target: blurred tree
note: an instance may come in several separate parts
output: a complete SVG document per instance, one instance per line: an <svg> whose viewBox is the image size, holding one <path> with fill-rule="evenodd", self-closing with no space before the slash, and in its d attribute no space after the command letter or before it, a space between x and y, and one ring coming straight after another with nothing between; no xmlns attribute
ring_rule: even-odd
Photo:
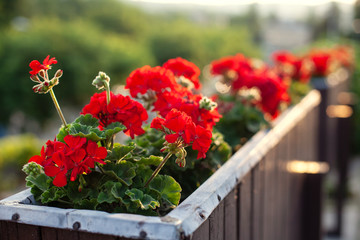
<svg viewBox="0 0 360 240"><path fill-rule="evenodd" d="M246 16L248 23L248 29L252 36L253 41L257 44L261 43L262 39L262 34L261 17L258 8L259 8L257 3L255 3L250 5L248 13L247 12Z"/></svg>

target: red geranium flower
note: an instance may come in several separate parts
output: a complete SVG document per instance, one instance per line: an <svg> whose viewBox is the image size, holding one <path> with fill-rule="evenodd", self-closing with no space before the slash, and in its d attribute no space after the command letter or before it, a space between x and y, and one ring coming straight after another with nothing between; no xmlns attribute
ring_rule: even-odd
<svg viewBox="0 0 360 240"><path fill-rule="evenodd" d="M197 150L198 152L197 159L204 158L206 157L206 153L209 149L212 141L211 139L212 137L212 133L204 128L200 126L196 126L196 129L193 142L192 145L192 149Z"/></svg>
<svg viewBox="0 0 360 240"><path fill-rule="evenodd" d="M56 64L57 62L58 61L54 57L50 59L50 55L49 55L44 59L42 64L37 60L35 60L31 61L29 65L32 70L32 71L28 72L32 75L35 75L39 73L41 70L45 70L50 69L52 64Z"/></svg>
<svg viewBox="0 0 360 240"><path fill-rule="evenodd" d="M210 147L212 135L211 131L206 129L201 126L196 126L190 117L186 113L173 109L166 115L165 119L157 117L152 120L151 127L162 131L166 134L165 139L168 143L172 143L181 144L177 147L182 148L191 145L193 149L198 151L198 158L206 158L206 153Z"/></svg>
<svg viewBox="0 0 360 240"><path fill-rule="evenodd" d="M134 135L140 135L144 133L144 131L142 128L142 123L147 120L148 116L147 112L141 104L127 96L126 97L120 94L116 95L111 93L111 99L109 104L107 104L106 97L106 93L105 91L101 93L96 93L90 98L90 103L83 108L81 114L90 114L94 117L99 119L100 123L99 128L102 129L110 124L114 122L120 122L127 128L123 131L134 139Z"/></svg>
<svg viewBox="0 0 360 240"><path fill-rule="evenodd" d="M144 95L151 89L156 94L160 94L166 91L170 91L176 87L177 85L174 74L169 70L165 68L159 66L152 68L149 66L144 66L133 71L126 80L126 84L125 89L129 89L132 97L134 98L138 97L138 94Z"/></svg>
<svg viewBox="0 0 360 240"><path fill-rule="evenodd" d="M199 83L200 70L195 64L184 59L180 57L178 57L174 59L169 59L168 61L163 64L163 67L172 71L176 77L180 77L182 76L190 80L194 85L194 89L199 89L201 86L200 81Z"/></svg>
<svg viewBox="0 0 360 240"><path fill-rule="evenodd" d="M67 183L67 178L70 174L70 180L75 181L78 175L91 172L91 169L95 167L95 161L101 164L105 164L104 160L107 155L107 151L105 147L98 147L97 143L86 139L85 138L68 135L64 139L65 143L54 141L48 141L46 150L42 148L40 156L33 156L28 162L35 162L43 166L45 174L50 177L54 177L53 184L59 187L65 186Z"/></svg>

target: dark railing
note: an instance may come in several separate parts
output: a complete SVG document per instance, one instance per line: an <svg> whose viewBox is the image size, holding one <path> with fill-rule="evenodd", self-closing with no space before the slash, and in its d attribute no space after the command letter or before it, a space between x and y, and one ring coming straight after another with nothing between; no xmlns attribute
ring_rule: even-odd
<svg viewBox="0 0 360 240"><path fill-rule="evenodd" d="M210 216L193 235L192 239L255 239L267 239L271 240L286 239L292 240L301 239L309 239L304 236L304 227L301 220L304 215L302 196L305 191L307 175L300 172L307 169L295 169L297 168L308 167L306 161L317 161L317 137L318 107L315 107L300 121L283 136L280 141L267 151L264 156L219 205ZM312 216L321 214L318 209L316 212L312 212ZM300 167L295 165L300 163ZM295 162L297 160L302 162Z"/></svg>

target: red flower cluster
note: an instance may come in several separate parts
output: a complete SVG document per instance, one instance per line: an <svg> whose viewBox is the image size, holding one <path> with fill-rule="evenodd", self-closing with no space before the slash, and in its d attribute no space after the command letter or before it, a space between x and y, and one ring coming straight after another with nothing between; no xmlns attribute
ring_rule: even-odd
<svg viewBox="0 0 360 240"><path fill-rule="evenodd" d="M184 77L189 80L194 84L194 88L196 89L200 89L201 85L199 81L200 71L200 70L195 64L184 59L179 57L178 57L174 59L169 59L168 61L163 64L163 67L172 71L176 77Z"/></svg>
<svg viewBox="0 0 360 240"><path fill-rule="evenodd" d="M32 71L28 72L32 75L35 75L39 73L41 70L45 70L50 69L52 64L56 64L57 62L57 61L54 56L51 60L49 55L44 59L42 64L37 60L35 60L31 61L29 65L32 70Z"/></svg>
<svg viewBox="0 0 360 240"><path fill-rule="evenodd" d="M110 124L114 122L120 122L127 128L123 131L134 139L134 135L140 135L145 132L142 128L142 123L148 119L148 115L146 111L142 105L138 102L133 100L128 96L124 96L120 94L116 95L112 93L110 99L111 99L109 104L107 104L106 95L105 91L101 93L96 93L90 98L90 103L83 108L81 114L90 114L94 117L100 120L99 128L102 129Z"/></svg>
<svg viewBox="0 0 360 240"><path fill-rule="evenodd" d="M185 147L192 144L192 149L197 150L198 154L197 158L206 158L206 153L210 147L212 135L211 131L206 129L200 125L196 125L192 120L192 118L185 113L176 109L172 109L166 116L165 119L157 117L158 118L154 118L151 124L151 128L154 128L162 131L166 134L165 138L167 142L171 143L175 143L179 144L179 147Z"/></svg>
<svg viewBox="0 0 360 240"><path fill-rule="evenodd" d="M221 117L216 108L212 109L205 109L200 107L200 102L203 97L202 95L196 94L176 81L176 77L180 77L182 76L190 80L195 86L200 87L198 79L200 72L198 68L192 63L181 58L169 59L164 65L164 67L153 67L145 66L132 72L127 80L126 88L129 89L132 97L137 97L139 93L141 95L147 94L154 98L150 100L153 105L152 111L156 111L164 118L173 108L184 112L189 115L194 123L212 131L213 126L218 122ZM154 94L150 95L148 90Z"/></svg>
<svg viewBox="0 0 360 240"><path fill-rule="evenodd" d="M173 90L176 85L175 77L171 70L158 66L153 68L147 65L143 67L135 70L129 75L126 81L125 89L129 89L131 96L134 98L138 97L138 94L142 95L146 94L151 89L156 95L164 93L164 92Z"/></svg>
<svg viewBox="0 0 360 240"><path fill-rule="evenodd" d="M91 169L95 167L95 162L105 164L104 160L107 155L107 151L105 147L98 147L97 143L81 137L75 137L68 134L64 139L65 143L57 141L48 141L46 144L46 150L44 145L41 150L41 155L37 155L30 158L29 162L35 162L44 167L45 174L50 177L54 177L53 183L55 186L62 187L66 185L68 176L70 173L70 181L75 181L78 175L91 173Z"/></svg>
<svg viewBox="0 0 360 240"><path fill-rule="evenodd" d="M222 58L211 63L211 73L215 75L222 75L227 83L231 84L231 89L233 94L237 94L239 89L248 88L257 88L260 92L261 99L256 104L263 112L268 114L275 118L279 113L279 105L283 102L289 102L290 98L287 92L287 85L283 82L281 78L268 68L265 64L258 68L254 68L252 65L251 60L245 58L243 55L238 54L234 56Z"/></svg>
<svg viewBox="0 0 360 240"><path fill-rule="evenodd" d="M252 71L251 61L245 57L241 54L237 54L234 56L229 56L221 58L212 62L211 63L211 73L215 75L221 75L230 77L236 73L244 71Z"/></svg>
<svg viewBox="0 0 360 240"><path fill-rule="evenodd" d="M301 82L305 84L309 82L312 74L313 66L309 58L305 57L298 57L287 51L278 51L273 54L272 57L275 64L275 72L283 78L289 78L290 81L293 80Z"/></svg>
<svg viewBox="0 0 360 240"><path fill-rule="evenodd" d="M172 109L176 109L180 111L184 112L191 117L192 121L197 125L199 125L211 131L212 129L220 119L222 116L218 112L217 108L212 109L208 110L200 107L200 102L203 96L198 94L192 94L192 92L185 90L181 90L183 91L178 91L169 93L165 93L161 95L159 95L157 100L154 104L154 111L157 111L164 118Z"/></svg>
<svg viewBox="0 0 360 240"><path fill-rule="evenodd" d="M331 52L324 50L313 50L309 53L309 57L314 65L314 68L313 75L318 76L326 76L331 72L332 72L335 62L334 61L332 58Z"/></svg>

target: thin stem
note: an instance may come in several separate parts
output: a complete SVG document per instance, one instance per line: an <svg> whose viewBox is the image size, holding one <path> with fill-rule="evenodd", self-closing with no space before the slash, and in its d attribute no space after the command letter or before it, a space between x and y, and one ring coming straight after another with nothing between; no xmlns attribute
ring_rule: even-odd
<svg viewBox="0 0 360 240"><path fill-rule="evenodd" d="M63 115L60 107L57 101L56 97L52 88L51 88L49 92L50 92L51 97L54 103L56 109L62 122L65 127L67 126L66 120L65 119Z"/></svg>
<svg viewBox="0 0 360 240"><path fill-rule="evenodd" d="M60 199L55 200L58 201L58 202L70 205L72 205L72 203L71 202Z"/></svg>
<svg viewBox="0 0 360 240"><path fill-rule="evenodd" d="M160 171L167 161L172 155L172 154L173 153L169 152L162 161L159 165L155 170L144 186L145 187L147 187L151 181L155 178Z"/></svg>
<svg viewBox="0 0 360 240"><path fill-rule="evenodd" d="M110 86L108 82L104 82L105 87L107 95L107 99L106 97L107 100L107 104L111 103L110 102L110 96L111 98L110 91Z"/></svg>

